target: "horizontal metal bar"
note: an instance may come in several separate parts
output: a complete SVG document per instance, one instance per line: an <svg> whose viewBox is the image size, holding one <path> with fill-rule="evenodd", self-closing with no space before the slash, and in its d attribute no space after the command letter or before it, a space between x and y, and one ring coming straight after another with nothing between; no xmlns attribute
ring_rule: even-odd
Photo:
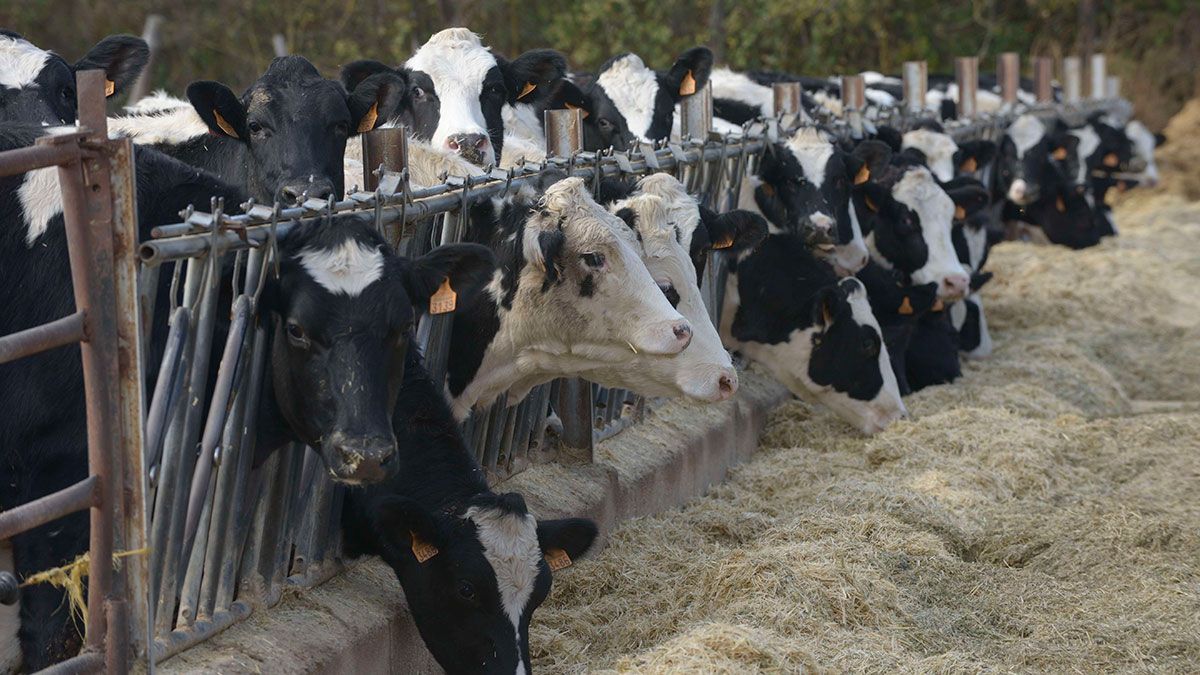
<svg viewBox="0 0 1200 675"><path fill-rule="evenodd" d="M196 621L190 628L173 630L164 637L155 638L151 656L155 663L159 663L169 657L210 638L237 622L249 616L251 612L250 606L242 602L234 602L228 610L218 610L210 620Z"/></svg>
<svg viewBox="0 0 1200 675"><path fill-rule="evenodd" d="M80 342L86 339L85 329L86 321L85 313L81 311L71 315L15 333L0 338L0 365L35 354L73 343Z"/></svg>
<svg viewBox="0 0 1200 675"><path fill-rule="evenodd" d="M8 539L15 535L32 529L69 514L99 505L99 482L97 477L93 475L71 486L9 510L0 513L0 540Z"/></svg>
<svg viewBox="0 0 1200 675"><path fill-rule="evenodd" d="M102 672L105 668L104 653L88 651L66 660L53 665L40 671L40 675L70 675Z"/></svg>
<svg viewBox="0 0 1200 675"><path fill-rule="evenodd" d="M81 149L77 144L64 143L51 145L38 145L0 152L0 177L16 175L40 168L47 168L70 163L79 159L81 154Z"/></svg>

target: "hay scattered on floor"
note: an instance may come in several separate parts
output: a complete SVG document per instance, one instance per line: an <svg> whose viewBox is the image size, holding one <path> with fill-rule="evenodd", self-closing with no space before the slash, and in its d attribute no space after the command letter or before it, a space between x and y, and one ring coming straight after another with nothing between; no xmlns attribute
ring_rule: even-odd
<svg viewBox="0 0 1200 675"><path fill-rule="evenodd" d="M707 496L675 512L622 524L603 553L557 576L552 597L535 617L530 643L539 672L793 672L810 670L910 672L1200 670L1200 292L1200 205L1162 194L1118 209L1122 237L1083 253L1009 243L998 247L990 264L997 277L984 296L998 351L990 360L968 364L964 381L911 396L913 418L872 439L858 436L826 412L795 401L775 411L760 454ZM1141 414L1148 402L1180 402L1176 412Z"/></svg>

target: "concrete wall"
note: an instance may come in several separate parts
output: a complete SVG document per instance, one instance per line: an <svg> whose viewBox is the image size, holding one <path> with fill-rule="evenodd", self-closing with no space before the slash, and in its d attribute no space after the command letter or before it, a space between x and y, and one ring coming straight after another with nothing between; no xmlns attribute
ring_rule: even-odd
<svg viewBox="0 0 1200 675"><path fill-rule="evenodd" d="M630 428L598 446L594 463L565 465L556 463L537 466L500 485L499 490L523 492L532 511L540 517L589 516L602 528L598 548L605 544L605 534L622 519L650 514L681 505L722 480L730 467L752 456L771 410L789 396L781 385L756 373L742 372L740 391L734 400L709 407L672 401L654 410L645 423ZM256 614L202 644L159 665L159 673L402 673L439 672L409 617L401 589L390 569L377 559L362 561L318 588L288 594L278 606ZM586 570L586 558L577 564L580 571Z"/></svg>

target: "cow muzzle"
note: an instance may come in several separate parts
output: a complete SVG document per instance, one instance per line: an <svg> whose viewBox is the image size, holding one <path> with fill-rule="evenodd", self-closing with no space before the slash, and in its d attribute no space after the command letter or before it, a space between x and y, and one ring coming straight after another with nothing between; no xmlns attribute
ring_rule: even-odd
<svg viewBox="0 0 1200 675"><path fill-rule="evenodd" d="M456 134L448 136L445 143L447 149L458 154L467 161L477 165L483 165L490 143L489 139L485 134L474 133L470 134Z"/></svg>
<svg viewBox="0 0 1200 675"><path fill-rule="evenodd" d="M1035 201L1038 196L1038 188L1029 184L1023 179L1018 178L1012 182L1006 196L1008 200L1020 206L1027 206Z"/></svg>
<svg viewBox="0 0 1200 675"><path fill-rule="evenodd" d="M386 478L396 452L396 442L394 437L366 436L351 435L340 431L335 431L322 444L326 448L325 457L328 469L336 481L351 484L377 483Z"/></svg>
<svg viewBox="0 0 1200 675"><path fill-rule="evenodd" d="M730 399L736 394L739 384L737 370L730 366L718 367L714 365L707 368L697 368L687 376L681 387L686 397L698 401L709 403L714 403Z"/></svg>
<svg viewBox="0 0 1200 675"><path fill-rule="evenodd" d="M324 178L316 179L311 177L307 180L301 180L291 181L280 188L278 195L279 200L286 205L298 204L308 199L326 199L334 193L334 187L332 181Z"/></svg>

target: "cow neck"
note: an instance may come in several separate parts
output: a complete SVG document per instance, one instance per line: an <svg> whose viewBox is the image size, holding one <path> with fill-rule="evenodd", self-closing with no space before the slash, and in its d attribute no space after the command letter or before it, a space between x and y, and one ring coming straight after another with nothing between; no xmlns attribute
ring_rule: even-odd
<svg viewBox="0 0 1200 675"><path fill-rule="evenodd" d="M264 191L261 185L252 184L250 165L250 154L248 148L240 141L209 133L191 138L181 142L172 144L154 144L153 148L187 164L207 171L230 185L244 187L247 193L270 203L272 197Z"/></svg>

